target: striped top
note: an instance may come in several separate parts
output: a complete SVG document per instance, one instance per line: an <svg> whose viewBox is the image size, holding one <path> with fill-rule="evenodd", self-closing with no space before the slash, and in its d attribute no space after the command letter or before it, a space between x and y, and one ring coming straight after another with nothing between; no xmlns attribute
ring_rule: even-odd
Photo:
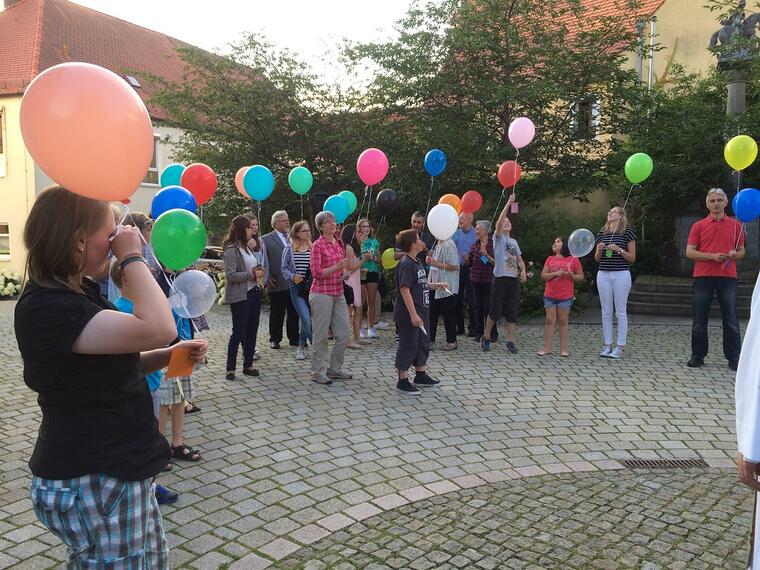
<svg viewBox="0 0 760 570"><path fill-rule="evenodd" d="M631 264L623 258L619 252L604 249L597 268L601 271L625 271L630 270ZM603 242L605 245L615 244L624 250L628 251L628 244L636 240L636 236L633 228L628 228L623 234L613 233L604 234L600 231L596 236L596 245Z"/></svg>
<svg viewBox="0 0 760 570"><path fill-rule="evenodd" d="M307 272L310 267L311 249L303 252L293 250L292 255L293 253L294 262L296 270L296 274L305 277Z"/></svg>

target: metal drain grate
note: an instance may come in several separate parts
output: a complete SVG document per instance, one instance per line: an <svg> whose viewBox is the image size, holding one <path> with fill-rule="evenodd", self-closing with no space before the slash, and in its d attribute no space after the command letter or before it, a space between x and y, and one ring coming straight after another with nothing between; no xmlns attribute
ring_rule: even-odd
<svg viewBox="0 0 760 570"><path fill-rule="evenodd" d="M632 469L668 469L709 468L709 466L703 459L679 460L660 460L634 459L632 460L623 460L619 462L625 467Z"/></svg>

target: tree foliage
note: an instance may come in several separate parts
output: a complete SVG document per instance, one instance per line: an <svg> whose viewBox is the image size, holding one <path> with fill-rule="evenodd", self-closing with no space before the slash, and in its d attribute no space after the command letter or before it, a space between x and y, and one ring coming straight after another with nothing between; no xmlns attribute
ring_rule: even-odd
<svg viewBox="0 0 760 570"><path fill-rule="evenodd" d="M366 88L325 88L295 56L251 35L224 57L189 48L180 50L187 66L182 83L161 82L153 102L167 110L171 123L184 131L176 159L206 162L220 174L222 186L203 214L217 232L230 216L252 205L236 193L232 182L235 171L243 165L264 164L272 169L277 179L275 193L265 204L268 213L281 206L297 212L299 198L287 189L287 171L301 163L315 174L315 191L327 194L346 189L357 191L361 203L363 188L355 172L356 158L365 147L379 147L388 154L392 168L383 186L398 190L402 199L402 209L385 227L405 227L411 210L426 208L430 180L421 166L425 152L439 147L449 155L449 169L437 181L432 203L443 193L478 189L486 200L479 217L490 217L500 192L495 173L500 162L517 157L506 136L509 123L518 116L529 116L538 127L534 142L519 153L525 176L518 189L523 202L555 195L583 200L591 191L604 186L608 153L620 146L616 134L630 132L640 118L641 90L634 72L626 68L627 57L637 41L634 17L638 4L633 0L620 0L622 16L605 16L587 11L580 0L549 2L545 0L441 0L415 3L397 25L398 39L345 46L344 63L357 75L370 68L374 75ZM313 214L318 204L310 203L304 214ZM578 115L579 103L592 115Z"/></svg>

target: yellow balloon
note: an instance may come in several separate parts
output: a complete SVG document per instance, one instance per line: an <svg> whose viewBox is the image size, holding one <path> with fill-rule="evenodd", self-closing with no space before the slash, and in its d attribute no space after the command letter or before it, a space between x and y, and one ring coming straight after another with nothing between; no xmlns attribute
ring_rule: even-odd
<svg viewBox="0 0 760 570"><path fill-rule="evenodd" d="M398 260L396 260L394 256L395 252L394 248L389 248L382 252L381 259L382 266L386 269L390 269L395 268L398 264Z"/></svg>
<svg viewBox="0 0 760 570"><path fill-rule="evenodd" d="M743 170L750 166L755 160L758 154L758 147L756 142L750 137L746 135L739 135L729 140L724 149L724 156L727 163L735 170Z"/></svg>

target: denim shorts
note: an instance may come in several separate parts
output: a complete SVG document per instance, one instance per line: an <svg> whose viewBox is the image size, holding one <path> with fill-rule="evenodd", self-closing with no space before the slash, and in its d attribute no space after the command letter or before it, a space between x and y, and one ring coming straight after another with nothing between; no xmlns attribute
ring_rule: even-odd
<svg viewBox="0 0 760 570"><path fill-rule="evenodd" d="M556 308L566 310L570 310L574 302L574 298L563 300L559 300L547 297L544 297L544 308Z"/></svg>

